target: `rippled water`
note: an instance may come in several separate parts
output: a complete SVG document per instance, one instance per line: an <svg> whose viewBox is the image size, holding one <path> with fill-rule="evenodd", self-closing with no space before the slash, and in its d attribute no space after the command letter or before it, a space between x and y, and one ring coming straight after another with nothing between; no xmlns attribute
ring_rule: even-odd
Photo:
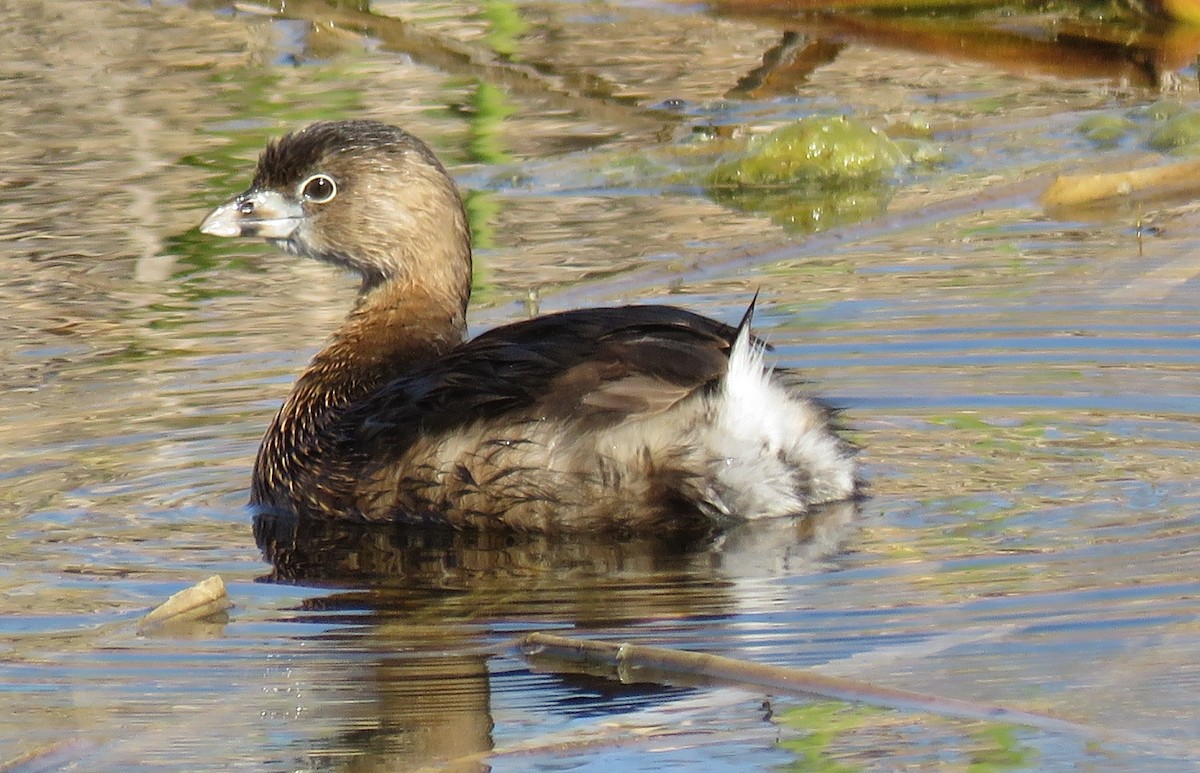
<svg viewBox="0 0 1200 773"><path fill-rule="evenodd" d="M991 769L1181 770L1196 767L1200 668L1197 372L1200 364L1200 216L1189 202L1163 202L1069 219L1045 215L1035 201L1050 171L1127 164L1135 146L1098 151L1073 133L1082 117L1152 103L1157 92L999 73L989 65L851 45L784 96L728 97L780 36L770 24L719 17L693 5L502 4L372 3L372 11L290 0L284 16L222 2L138 3L45 0L0 5L0 333L0 769L346 770L709 769ZM471 192L480 267L473 320L479 327L576 304L665 299L732 321L761 288L760 326L783 365L804 367L817 388L843 406L871 485L869 500L793 523L746 528L710 545L612 544L321 530L254 521L244 504L256 442L294 376L350 303L352 280L250 244L215 243L194 231L207 208L244 184L263 140L313 118L366 115L402 123L432 142ZM713 202L696 189L609 172L645 164L705 126L764 126L831 108L879 125L922 114L949 161L901 180L884 217L807 236ZM880 685L1052 713L1092 726L1141 734L1119 740L784 698L726 688L638 685L534 670L508 643L534 629L656 644L858 677ZM214 573L224 576L235 604L228 621L139 635L137 617L171 593ZM1168 97L1195 107L1191 91Z"/></svg>

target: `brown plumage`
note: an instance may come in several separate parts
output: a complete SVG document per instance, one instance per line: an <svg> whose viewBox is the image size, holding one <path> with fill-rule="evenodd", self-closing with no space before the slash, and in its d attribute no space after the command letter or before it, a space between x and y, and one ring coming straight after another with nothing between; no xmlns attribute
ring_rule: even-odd
<svg viewBox="0 0 1200 773"><path fill-rule="evenodd" d="M356 272L364 282L353 310L304 372L265 435L255 466L252 501L261 507L300 515L535 530L709 528L734 519L799 513L814 504L853 496L856 471L848 448L829 428L829 410L799 393L792 378L762 369L762 347L740 329L667 305L574 310L504 326L465 341L465 316L471 281L469 230L457 189L432 152L411 134L381 123L353 121L317 123L267 146L251 187L210 214L200 229L217 236L261 236L289 252L325 260Z"/></svg>

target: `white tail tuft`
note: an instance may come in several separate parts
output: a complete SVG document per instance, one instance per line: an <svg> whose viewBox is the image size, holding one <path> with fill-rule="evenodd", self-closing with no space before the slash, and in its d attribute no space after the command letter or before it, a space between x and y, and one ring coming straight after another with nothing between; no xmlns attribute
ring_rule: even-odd
<svg viewBox="0 0 1200 773"><path fill-rule="evenodd" d="M764 364L765 345L751 336L748 316L743 322L731 351L728 370L720 390L713 397L714 423L706 441L724 509L737 516L749 518L799 514L815 504L848 498L855 490L855 466L845 443L828 426L828 410L775 378Z"/></svg>

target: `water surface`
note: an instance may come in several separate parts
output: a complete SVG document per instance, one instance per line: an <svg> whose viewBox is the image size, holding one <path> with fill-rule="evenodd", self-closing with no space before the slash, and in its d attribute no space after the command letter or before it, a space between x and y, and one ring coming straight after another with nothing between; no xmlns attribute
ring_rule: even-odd
<svg viewBox="0 0 1200 773"><path fill-rule="evenodd" d="M1097 77L1054 78L880 45L852 44L780 93L738 95L737 85L781 39L774 26L692 5L645 3L380 3L287 3L287 12L243 4L44 0L0 5L0 306L0 591L0 759L17 769L254 770L806 769L835 762L845 768L1179 770L1196 766L1200 520L1197 502L1200 216L1187 201L1052 218L1035 203L1046 175L1095 163L1116 168L1144 151L1137 138L1099 151L1073 131L1085 116L1131 111L1164 95ZM870 499L802 520L736 531L713 545L571 542L356 532L258 522L244 505L257 440L297 372L349 306L353 280L252 244L209 240L194 229L208 208L245 184L262 141L314 118L355 116L397 121L432 142L470 194L477 248L475 328L571 305L669 300L732 322L760 289L759 326L784 366L803 367L818 390L840 404L870 481ZM883 126L920 118L947 155L941 166L904 172L881 219L843 222L815 235L716 202L679 180L613 171L654 168L678 146L719 126L748 132L829 110ZM532 629L657 644L854 676L886 686L1055 713L1095 727L1137 731L1144 741L1113 740L788 698L725 689L637 685L535 671L507 643ZM228 621L139 636L136 618L171 593L214 573L224 576L235 604ZM1165 97L1196 109L1191 90Z"/></svg>

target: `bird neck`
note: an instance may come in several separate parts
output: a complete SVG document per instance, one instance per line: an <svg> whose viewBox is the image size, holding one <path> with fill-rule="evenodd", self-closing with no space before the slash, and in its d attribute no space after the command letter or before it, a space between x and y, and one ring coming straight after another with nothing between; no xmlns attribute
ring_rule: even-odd
<svg viewBox="0 0 1200 773"><path fill-rule="evenodd" d="M284 411L313 413L313 409L325 416L366 397L387 382L430 363L463 342L466 334L465 301L441 296L416 287L403 287L398 279L376 287L360 296L355 308L299 378ZM311 431L320 432L322 427L312 426Z"/></svg>
<svg viewBox="0 0 1200 773"><path fill-rule="evenodd" d="M396 279L378 286L361 295L354 309L334 333L326 347L316 355L301 379L313 375L319 375L352 391L372 390L380 385L380 380L394 378L407 370L419 367L441 356L462 342L466 334L466 299L453 297L452 293L436 293L419 286L406 286L404 280Z"/></svg>
<svg viewBox="0 0 1200 773"><path fill-rule="evenodd" d="M253 502L288 505L294 510L297 504L323 512L347 507L354 477L353 439L339 429L345 413L387 383L432 362L459 345L466 338L465 300L402 285L398 280L383 283L360 296L355 308L302 374L265 435L255 467Z"/></svg>

